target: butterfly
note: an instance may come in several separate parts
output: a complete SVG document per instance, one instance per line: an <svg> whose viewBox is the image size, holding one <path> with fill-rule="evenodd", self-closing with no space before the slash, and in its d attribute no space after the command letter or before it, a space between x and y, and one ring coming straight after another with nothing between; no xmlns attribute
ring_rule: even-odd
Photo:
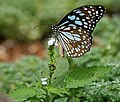
<svg viewBox="0 0 120 102"><path fill-rule="evenodd" d="M68 56L72 57L73 58L79 57L83 55L87 52L90 51L90 48L92 44L92 39L93 39L91 35L96 25L103 16L105 12L105 8L101 5L85 5L74 9L70 12L61 20L56 25L52 25L52 31L55 36L55 40L56 38L57 42L59 42L62 47L62 49L66 51Z"/></svg>

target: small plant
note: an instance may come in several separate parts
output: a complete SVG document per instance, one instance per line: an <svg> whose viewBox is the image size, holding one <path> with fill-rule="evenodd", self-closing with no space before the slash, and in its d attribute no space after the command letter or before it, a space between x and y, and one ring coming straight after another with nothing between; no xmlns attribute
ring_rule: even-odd
<svg viewBox="0 0 120 102"><path fill-rule="evenodd" d="M41 74L40 75L36 81L37 82L27 84L23 84L18 86L14 90L10 91L9 95L17 102L24 102L28 101L33 102L50 102L59 100L60 101L69 101L71 96L71 91L73 88L76 89L79 87L83 87L86 85L90 84L91 82L96 80L103 75L107 73L111 70L112 66L99 66L83 67L79 68L71 69L69 64L67 58L59 58L61 57L56 58L55 55L54 45L50 44L48 48L49 52L49 57L48 66L44 67L40 69Z"/></svg>
<svg viewBox="0 0 120 102"><path fill-rule="evenodd" d="M43 68L40 69L40 75L37 79L35 83L24 85L17 88L11 91L9 95L16 101L24 102L28 101L37 102L44 102L63 101L68 101L68 102L72 100L75 101L81 101L75 96L77 91L75 90L71 90L74 89L81 88L88 85L89 84L93 81L97 80L98 78L99 77L109 72L113 66L95 66L76 68L69 68L71 67L67 59L58 57L58 58L55 57L55 53L54 46L56 41L52 37L48 42L48 50L49 56L48 65ZM89 5L91 6L82 6L78 8L77 8L66 15L60 22L64 24L62 24L54 25L52 27L53 32L58 40L60 42L56 42L61 45L60 50L60 55L64 56L64 50L66 50L68 56L72 57L79 57L86 53L86 52L90 50L90 47L92 43L92 38L90 34L94 29L94 27L99 20L103 16L105 9L103 6L97 5L99 6L95 6ZM95 21L93 25L95 25L92 27L86 26L83 24L87 22L81 21L77 22L77 19L80 20L83 15L85 19L91 14L94 15L94 19ZM67 21L68 24L68 29L66 25L66 29L70 31L65 34L64 35L65 31L63 29ZM101 16L93 13L92 10L96 10L97 12L95 13L101 14ZM85 9L88 14L84 14L83 9ZM77 18L78 13L81 14ZM91 11L87 10L91 8L92 8ZM62 32L58 31L62 29L63 30ZM71 21L75 20L74 23ZM58 27L62 25L61 28ZM77 34L73 34L75 33L75 30ZM88 18L89 19L93 20L91 19L93 18ZM72 34L71 31L72 31L74 32ZM62 36L61 32L62 33L64 34ZM76 25L74 24L78 24L78 26ZM61 36L57 36L61 34ZM72 27L70 26L69 25L72 25ZM83 13L80 12L82 11Z"/></svg>
<svg viewBox="0 0 120 102"><path fill-rule="evenodd" d="M7 94L11 97L17 102L47 102L51 101L58 102L114 102L120 102L120 45L119 47L120 41L120 20L119 13L120 5L120 0L108 0L100 1L102 0L92 1L89 0L79 1L72 0L68 1L62 0L62 5L57 5L61 3L61 0L51 2L50 0L13 0L10 2L7 0L4 3L4 0L0 0L0 31L1 37L7 39L11 39L10 38L22 41L29 41L34 40L45 37L49 30L46 26L41 28L38 30L33 30L33 26L34 26L38 23L42 24L46 23L50 23L57 22L65 12L69 12L69 10L75 7L84 5L97 4L104 5L107 11L105 16L96 28L92 35L93 35L94 39L93 46L90 52L84 56L78 59L64 58L59 57L56 55L56 51L52 45L48 47L49 55L49 61L47 58L43 60L35 56L28 56L21 59L13 63L0 63L0 92L3 92Z"/></svg>

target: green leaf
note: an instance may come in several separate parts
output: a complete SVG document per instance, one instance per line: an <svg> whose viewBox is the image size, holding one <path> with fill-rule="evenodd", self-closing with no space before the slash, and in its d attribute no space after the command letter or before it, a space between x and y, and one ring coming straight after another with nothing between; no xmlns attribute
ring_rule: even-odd
<svg viewBox="0 0 120 102"><path fill-rule="evenodd" d="M63 76L68 72L69 68L69 64L67 59L65 58L57 58L56 61L56 68L53 75L52 80L52 84L56 85L54 84L59 85L63 85L63 79L64 81Z"/></svg>
<svg viewBox="0 0 120 102"><path fill-rule="evenodd" d="M23 77L23 75L26 77L25 82L26 80L30 81L31 78L32 82L34 80L36 80L36 78L40 78L47 77L48 78L49 77L49 73L48 62L46 60L42 60L39 58L35 56L26 56L28 57L24 57L20 60L15 63L15 68L18 68L19 68L19 72L21 75L20 77ZM21 78L18 79L21 80ZM18 69L15 69L17 70L18 70Z"/></svg>
<svg viewBox="0 0 120 102"><path fill-rule="evenodd" d="M93 81L97 80L97 78L109 72L110 72L110 71L112 67L113 66L93 66L91 67L83 68L71 70L68 74L65 81L66 87L67 88L74 88L81 87L90 83Z"/></svg>
<svg viewBox="0 0 120 102"><path fill-rule="evenodd" d="M48 92L62 96L64 95L62 94L69 94L67 90L64 88L57 88L50 86L48 87L47 88Z"/></svg>
<svg viewBox="0 0 120 102"><path fill-rule="evenodd" d="M14 99L15 101L20 102L24 101L29 98L32 97L36 96L37 93L35 89L34 88L30 88L22 87L24 88L19 88L14 90L9 93L10 97Z"/></svg>
<svg viewBox="0 0 120 102"><path fill-rule="evenodd" d="M54 102L67 102L68 100L68 98L64 97L56 99L55 98Z"/></svg>
<svg viewBox="0 0 120 102"><path fill-rule="evenodd" d="M62 76L55 78L52 82L52 86L57 87L57 88L64 87L64 80L66 77L66 75L62 75Z"/></svg>

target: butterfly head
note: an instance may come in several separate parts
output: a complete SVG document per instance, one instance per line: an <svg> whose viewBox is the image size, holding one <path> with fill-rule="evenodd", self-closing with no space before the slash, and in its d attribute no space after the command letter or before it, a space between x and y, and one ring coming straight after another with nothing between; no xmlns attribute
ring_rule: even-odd
<svg viewBox="0 0 120 102"><path fill-rule="evenodd" d="M59 29L58 31L58 26L54 25L51 26L51 32L55 35L53 36L57 36Z"/></svg>

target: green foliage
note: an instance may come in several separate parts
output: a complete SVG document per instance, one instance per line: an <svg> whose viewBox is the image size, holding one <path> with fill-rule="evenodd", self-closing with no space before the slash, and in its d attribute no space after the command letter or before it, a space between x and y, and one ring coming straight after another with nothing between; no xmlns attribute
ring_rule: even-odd
<svg viewBox="0 0 120 102"><path fill-rule="evenodd" d="M64 80L66 76L67 72L68 74L69 68L69 64L67 59L65 58L56 58L56 69L53 75L52 80L52 86L56 87L60 88L58 87L63 87L64 85Z"/></svg>
<svg viewBox="0 0 120 102"><path fill-rule="evenodd" d="M104 5L106 9L108 15L109 14L114 13L118 13L120 9L119 2L120 4L120 1L118 0L115 1L111 0L104 0L106 1L100 0L82 0L80 1L78 0L76 3L77 6L81 5L79 4L83 5L88 4L88 5L92 4L93 6L93 4L100 5Z"/></svg>
<svg viewBox="0 0 120 102"><path fill-rule="evenodd" d="M12 96L15 100L17 102L21 102L27 100L28 98L35 97L37 94L36 90L32 88L28 88L22 87L24 88L19 88L13 91L8 95Z"/></svg>
<svg viewBox="0 0 120 102"><path fill-rule="evenodd" d="M78 99L81 99L81 102L83 101L87 101L90 100L92 102L96 102L94 101L101 102L106 102L104 101L111 102L119 102L120 100L120 93L119 95L120 87L120 81L118 80L114 80L116 81L105 81L107 82L103 81L99 82L95 82L89 85L90 86L85 86L84 88L80 88L77 90L76 91L77 94L76 95Z"/></svg>
<svg viewBox="0 0 120 102"><path fill-rule="evenodd" d="M0 90L5 93L10 95L10 96L18 101L22 102L47 102L51 101L58 102L113 102L119 102L120 100L120 53L119 49L120 49L119 43L120 39L120 24L119 15L113 15L110 17L106 14L98 24L93 34L93 45L90 52L86 53L83 57L73 59L69 58L68 59L64 58L55 58L55 66L56 68L52 76L51 84L43 85L40 78L47 78L47 84L49 81L49 76L48 59L42 60L37 57L33 56L28 56L21 59L13 63L0 63ZM119 0L114 1L110 0L103 1L99 0L95 1L91 0L81 1L69 0L70 2L63 0L58 1L54 0L53 1L39 0L41 1L35 0L27 0L25 1L21 0L19 1L13 0L10 2L2 0L0 2L0 35L3 36L13 38L21 40L32 39L36 39L41 36L48 33L48 29L46 26L38 30L33 30L34 32L29 31L37 24L40 23L47 23L47 24L51 23L56 22L65 14L72 9L81 5L88 4L101 4L105 6L107 11L107 14L116 13L118 12L120 8L119 4ZM21 33L22 35L23 38L21 38Z"/></svg>
<svg viewBox="0 0 120 102"><path fill-rule="evenodd" d="M59 96L63 96L63 94L69 94L67 90L64 88L57 88L50 86L51 87L47 87L48 92L59 95Z"/></svg>
<svg viewBox="0 0 120 102"><path fill-rule="evenodd" d="M9 0L4 1L2 0L0 4L0 22L1 20L0 25L0 35L6 38L10 38L20 40L34 40L40 36L38 31L33 29L36 24L37 24L35 19L36 18L31 15L35 14L35 7L36 9L35 5L32 5L37 1L33 0L28 0L30 1L26 0L27 1L22 0L18 2L19 1L13 0L11 1L13 2L9 2Z"/></svg>
<svg viewBox="0 0 120 102"><path fill-rule="evenodd" d="M53 78L57 78L61 76L62 76L68 72L69 68L69 64L67 59L65 58L56 58L56 62L57 66L56 64L56 69L53 75Z"/></svg>
<svg viewBox="0 0 120 102"><path fill-rule="evenodd" d="M30 83L34 82L33 83L37 81L35 80L40 80L38 79L44 76L47 76L49 72L48 70L45 70L47 65L47 61L42 60L37 57L33 56L27 56L29 57L25 57L18 61L13 64L9 63L11 64L6 64L4 63L0 64L0 70L1 70L0 74L1 84L0 89L3 90L1 89L6 89L6 91L10 91L8 90L13 89L18 85L26 84ZM44 74L41 73L45 72L44 73Z"/></svg>
<svg viewBox="0 0 120 102"><path fill-rule="evenodd" d="M108 73L112 67L102 66L96 66L85 68L83 68L68 70L69 66L67 59L57 58L56 61L57 66L55 67L60 69L56 69L53 77L52 83L49 85L42 87L41 83L38 79L37 81L39 81L34 83L34 89L32 84L32 86L28 85L30 84L26 84L27 86L22 88L18 88L12 91L11 90L10 96L16 100L20 101L31 100L40 100L41 98L42 97L42 99L47 101L50 100L57 100L57 97L63 97L63 96L65 93L67 97L69 97L69 93L68 91L72 88L82 87L86 85L87 85L93 81L97 80L99 76L103 76L101 75ZM37 91L39 90L43 90L44 94L42 96L40 95L42 94ZM32 63L33 61L32 62L27 59L28 61L28 63ZM60 77L65 77L61 79L63 80L59 80ZM37 96L41 96L41 97L35 97ZM23 85L25 86L25 82ZM24 58L23 60L25 60ZM20 94L22 95L19 95Z"/></svg>
<svg viewBox="0 0 120 102"><path fill-rule="evenodd" d="M98 77L103 75L107 73L111 70L112 67L110 66L94 66L90 67L77 69L74 69L68 73L66 81L67 85L66 83L66 88L73 88L82 87L92 82L93 81L98 79Z"/></svg>
<svg viewBox="0 0 120 102"><path fill-rule="evenodd" d="M40 38L44 36L44 37L48 36L50 28L49 27L44 25L45 24L55 24L66 14L71 10L76 7L78 7L82 5L91 4L101 4L105 6L107 11L107 14L115 13L119 13L120 5L119 7L120 1L120 0L112 1L114 0L106 0L104 1L100 0L94 1L96 0L80 0L82 1L76 0L67 0L69 1L61 0L53 0L52 2L47 0L22 0L18 1L16 0L12 0L10 3L9 0L3 1L5 0L1 0L0 3L0 36L5 38L9 38L18 40L22 40L26 41L31 40L35 40ZM40 29L32 29L37 25L42 25L38 28ZM62 5L61 3L62 1Z"/></svg>

